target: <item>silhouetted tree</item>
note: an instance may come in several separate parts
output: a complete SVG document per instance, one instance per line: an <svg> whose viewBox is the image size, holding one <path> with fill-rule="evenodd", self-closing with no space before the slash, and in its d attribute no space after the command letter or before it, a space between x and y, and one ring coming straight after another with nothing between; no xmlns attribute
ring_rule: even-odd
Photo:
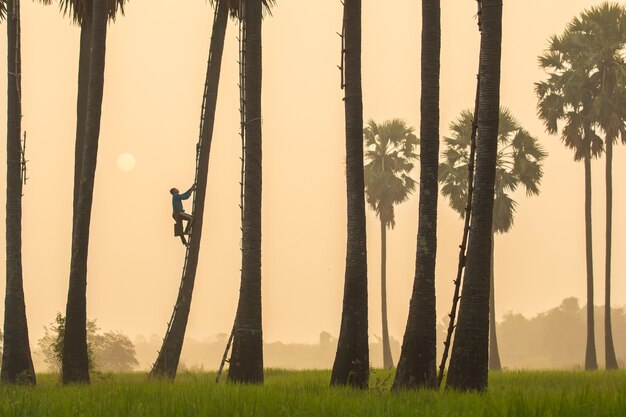
<svg viewBox="0 0 626 417"><path fill-rule="evenodd" d="M346 167L347 191L347 247L345 277L341 325L337 351L332 371L331 385L348 385L360 388L368 387L369 369L367 271L363 154L363 112L361 78L361 0L344 0L343 38L345 54L343 68L345 79Z"/></svg>
<svg viewBox="0 0 626 417"><path fill-rule="evenodd" d="M262 81L262 9L263 5L261 0L243 0L243 20L245 35L245 118L245 161L242 254L242 262L240 294L235 321L235 330L229 372L229 379L235 382L254 383L262 383L264 379L263 361L262 309L261 286L261 218L262 176L262 120L261 103Z"/></svg>
<svg viewBox="0 0 626 417"><path fill-rule="evenodd" d="M583 56L587 59L592 70L590 77L598 86L598 96L594 98L594 113L598 124L605 134L604 140L606 155L606 228L605 240L606 244L605 259L605 352L607 369L618 369L613 340L611 321L611 265L612 243L612 171L613 145L621 138L621 143L626 143L626 129L624 123L626 116L626 64L623 57L623 52L626 41L626 8L616 3L604 3L601 5L592 7L573 20L568 27L568 31L584 41L585 50Z"/></svg>
<svg viewBox="0 0 626 417"><path fill-rule="evenodd" d="M199 257L208 174L209 160L214 125L221 68L225 37L229 14L235 18L239 18L239 2L232 0L216 0L211 2L216 9L213 23L205 85L201 130L201 143L198 149L198 169L196 193L194 200L194 216L192 234L189 240L189 246L186 264L171 324L163 341L157 360L154 365L150 375L159 376L175 377L183 344L190 309ZM268 13L274 0L263 0L263 4Z"/></svg>
<svg viewBox="0 0 626 417"><path fill-rule="evenodd" d="M416 261L414 283L400 359L393 386L393 389L423 387L435 388L437 384L436 359L436 312L435 271L437 240L438 163L439 153L439 95L441 33L440 0L422 0L421 75L420 132L420 190Z"/></svg>
<svg viewBox="0 0 626 417"><path fill-rule="evenodd" d="M597 364L594 329L594 302L591 200L591 159L600 155L602 151L602 140L595 131L597 120L595 116L595 103L600 91L600 84L593 74L594 65L585 54L588 53L583 34L570 31L569 27L561 36L552 36L547 52L539 58L540 65L548 74L548 80L536 83L535 89L539 99L538 112L545 125L548 132L552 134L559 132L559 122L564 123L561 132L561 138L565 145L574 151L574 160L584 160L585 180L585 219L587 298L587 335L585 361L585 369L590 370L597 369Z"/></svg>
<svg viewBox="0 0 626 417"><path fill-rule="evenodd" d="M72 236L72 245L69 286L66 313L65 339L62 366L62 380L64 384L73 383L89 383L89 367L86 336L86 302L87 264L90 224L101 117L104 81L104 74L108 10L106 0L94 0L92 10L92 38L85 132L85 142L82 160L79 191Z"/></svg>
<svg viewBox="0 0 626 417"><path fill-rule="evenodd" d="M229 12L233 15L237 15L237 9L230 6L228 0L216 0L210 2L216 9L213 23L202 105L200 143L198 150L198 162L197 183L194 200L194 217L185 269L171 322L158 355L151 372L152 376L166 376L173 379L176 374L184 339L190 309L198 262L203 224L204 207L208 178L209 158L213 133L224 44Z"/></svg>
<svg viewBox="0 0 626 417"><path fill-rule="evenodd" d="M416 136L412 133L413 129L400 119L393 119L379 125L371 119L364 130L365 142L365 186L366 200L379 217L381 226L381 292L383 363L384 368L393 368L393 362L389 340L387 312L386 281L386 230L395 228L395 217L394 206L406 201L415 188L416 183L409 175L414 166L413 161L417 158L414 149L419 142Z"/></svg>
<svg viewBox="0 0 626 417"><path fill-rule="evenodd" d="M22 205L23 161L21 137L21 120L22 116L21 95L21 51L20 28L20 0L8 0L2 1L0 11L2 17L7 17L7 128L7 187L6 210L6 281L4 323L4 350L0 379L2 383L22 383L35 384L36 380L32 360L28 332L23 285L22 254Z"/></svg>
<svg viewBox="0 0 626 417"><path fill-rule="evenodd" d="M536 139L523 129L507 109L502 107L499 114L498 149L496 168L493 226L494 235L491 261L490 326L489 370L501 370L501 366L496 335L494 273L494 263L495 233L508 233L513 227L516 203L511 195L520 185L524 187L527 195L536 195L540 192L538 187L543 176L542 161L547 155ZM439 180L442 184L442 194L448 198L451 208L464 217L468 190L468 170L471 134L474 116L470 109L462 112L458 119L449 126L453 136L445 139L444 161L440 165Z"/></svg>
<svg viewBox="0 0 626 417"><path fill-rule="evenodd" d="M104 71L104 60L106 37L106 23L108 19L114 20L118 12L124 13L125 0L96 0L95 4L103 10L96 16L103 19L104 23L95 21L94 0L58 0L59 7L62 12L71 16L73 22L81 26L79 61L74 177L72 236L72 256L67 310L69 350L66 364L68 370L66 382L89 382L86 334L86 269L89 235L89 228L97 152L97 144L99 133ZM81 230L77 232L78 214L81 210ZM89 165L83 173L83 166L86 159ZM39 0L45 4L51 4L53 0ZM80 197L82 187L88 195ZM91 110L91 126L88 126L88 118ZM90 133L92 143L86 143ZM95 79L91 81L91 77L95 70ZM85 155L88 148L91 154ZM90 61L95 58L95 64ZM93 94L93 100L88 95ZM80 198L84 199L80 205Z"/></svg>
<svg viewBox="0 0 626 417"><path fill-rule="evenodd" d="M482 0L480 16L481 20L481 37L479 73L480 81L478 132L475 184L472 203L471 226L458 322L454 341L447 382L450 387L462 390L486 390L488 382L488 359L489 313L493 211L498 141L498 124L500 93L501 45L502 33L502 2L498 0Z"/></svg>

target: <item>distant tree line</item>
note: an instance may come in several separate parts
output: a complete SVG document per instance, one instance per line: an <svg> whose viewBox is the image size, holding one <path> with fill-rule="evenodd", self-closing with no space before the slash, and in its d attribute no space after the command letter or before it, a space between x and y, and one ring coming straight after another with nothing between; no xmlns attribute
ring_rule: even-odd
<svg viewBox="0 0 626 417"><path fill-rule="evenodd" d="M496 325L498 333L499 350L505 369L558 369L575 370L584 368L586 306L579 303L578 299L571 297L563 300L560 305L532 316L527 316L513 312L506 313ZM337 345L337 338L327 332L320 332L318 343L295 343L275 342L263 344L266 367L294 369L327 369L332 363ZM202 340L187 338L181 356L180 371L214 370L219 362L227 335L222 334ZM136 369L143 370L149 369L154 359L154 350L158 348L162 342L160 336L154 335L149 337L139 336L133 340L139 363ZM373 368L383 368L383 339L375 334L369 342L370 363ZM617 359L622 368L626 364L626 331L616 331L615 338ZM626 329L626 307L612 308L612 315L616 329ZM437 341L440 346L445 337L447 322L440 320L437 327ZM396 357L400 352L400 341L392 336L390 340L390 350ZM603 306L595 306L598 319L603 320ZM602 339L598 337L598 348L603 349ZM597 329L597 335L601 335L601 329ZM438 360L441 355L441 350L438 354Z"/></svg>

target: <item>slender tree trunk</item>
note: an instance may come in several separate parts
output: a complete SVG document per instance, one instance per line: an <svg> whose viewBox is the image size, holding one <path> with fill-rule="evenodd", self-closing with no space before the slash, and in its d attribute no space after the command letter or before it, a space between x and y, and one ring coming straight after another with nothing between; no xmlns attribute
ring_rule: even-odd
<svg viewBox="0 0 626 417"><path fill-rule="evenodd" d="M382 333L383 355L383 367L386 369L390 369L394 366L391 352L388 327L387 300L386 264L386 238L386 224L381 220L381 298L382 320Z"/></svg>
<svg viewBox="0 0 626 417"><path fill-rule="evenodd" d="M454 282L454 293L452 301L451 311L448 316L449 320L444 346L438 372L437 382L437 386L441 387L444 375L445 368L450 350L452 337L456 326L457 307L460 300L460 295L461 283L466 261L466 251L470 228L472 202L474 187L474 183L476 144L478 121L480 90L480 79L478 75L477 80L474 110L470 141L470 149L468 165L468 189L464 214L465 218L461 243L459 246L459 252L457 274Z"/></svg>
<svg viewBox="0 0 626 417"><path fill-rule="evenodd" d="M592 194L591 185L591 160L589 156L585 156L584 160L585 178L585 226L586 248L586 262L587 284L587 335L585 361L585 370L593 370L597 369L597 363L595 343L594 304L593 267L592 230L592 202L591 198Z"/></svg>
<svg viewBox="0 0 626 417"><path fill-rule="evenodd" d="M229 373L229 379L235 382L250 383L262 383L264 379L263 360L262 309L261 278L261 238L262 182L262 118L261 103L262 79L262 0L244 0L244 13L246 37L245 56L245 112L246 116L245 135L246 140L245 153L244 207L242 251L242 269L240 295L235 322L236 324Z"/></svg>
<svg viewBox="0 0 626 417"><path fill-rule="evenodd" d="M190 238L186 266L184 271L171 326L165 337L157 359L151 372L152 376L166 376L171 379L175 377L183 344L190 308L198 263L203 223L204 208L208 178L209 160L215 117L225 35L228 19L228 3L224 0L217 2L217 14L213 24L206 78L205 89L206 101L203 108L201 138L198 163L197 184L195 193L192 232Z"/></svg>
<svg viewBox="0 0 626 417"><path fill-rule="evenodd" d="M612 244L612 169L613 147L612 140L606 140L606 242L605 275L605 351L606 369L611 370L618 369L618 365L616 357L612 333L611 314L611 266Z"/></svg>
<svg viewBox="0 0 626 417"><path fill-rule="evenodd" d="M73 207L73 224L75 223L79 193L83 154L85 139L85 128L87 108L87 99L89 84L90 58L91 50L91 37L92 33L91 16L85 16L81 23L78 78L77 106L76 111L77 118L76 123L74 178Z"/></svg>
<svg viewBox="0 0 626 417"><path fill-rule="evenodd" d="M436 357L436 315L435 270L437 242L438 159L439 155L439 95L441 30L440 17L440 0L422 0L422 36L421 81L420 176L420 193L416 261L413 291L409 309L409 314L398 368L392 389L424 387L437 388Z"/></svg>
<svg viewBox="0 0 626 417"><path fill-rule="evenodd" d="M66 311L66 321L64 347L62 361L62 380L64 384L73 383L89 383L89 366L86 333L86 295L88 250L91 214L97 157L103 94L107 23L107 13L106 0L94 0L93 5L92 23L93 27L90 66L90 71L85 130L85 145L83 154L78 202L73 230L69 287Z"/></svg>
<svg viewBox="0 0 626 417"><path fill-rule="evenodd" d="M495 312L495 259L494 255L495 249L495 234L492 234L491 264L490 281L490 297L489 320L490 325L489 332L489 371L500 371L502 370L498 347L496 328L497 326Z"/></svg>
<svg viewBox="0 0 626 417"><path fill-rule="evenodd" d="M493 208L498 126L499 122L500 80L502 26L502 0L482 0L482 27L480 55L480 96L477 150L475 188L472 206L471 229L468 246L467 261L458 322L447 382L450 387L462 390L486 390L488 383L489 308Z"/></svg>
<svg viewBox="0 0 626 417"><path fill-rule="evenodd" d="M20 38L20 0L8 0L6 4L7 10L7 54L8 72L7 95L7 188L6 211L6 282L4 324L4 344L0 379L2 383L17 383L36 384L35 376L30 349L23 286L21 249L22 245L21 231L22 209L22 165L21 142L21 61Z"/></svg>
<svg viewBox="0 0 626 417"><path fill-rule="evenodd" d="M361 74L361 0L344 0L345 82L346 160L347 194L347 249L342 317L339 340L331 377L331 385L348 385L359 388L368 387L369 371L367 270L363 154L363 116Z"/></svg>

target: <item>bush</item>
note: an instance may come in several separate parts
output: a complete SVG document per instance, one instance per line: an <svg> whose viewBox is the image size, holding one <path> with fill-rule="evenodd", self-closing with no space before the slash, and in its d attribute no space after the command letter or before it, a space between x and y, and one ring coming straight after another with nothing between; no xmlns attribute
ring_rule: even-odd
<svg viewBox="0 0 626 417"><path fill-rule="evenodd" d="M135 348L127 336L120 332L107 332L100 335L96 320L87 320L87 343L90 372L128 372L133 370L138 364L135 354ZM45 362L53 372L61 372L65 330L65 317L58 312L55 321L48 326L44 327L45 335L37 342Z"/></svg>

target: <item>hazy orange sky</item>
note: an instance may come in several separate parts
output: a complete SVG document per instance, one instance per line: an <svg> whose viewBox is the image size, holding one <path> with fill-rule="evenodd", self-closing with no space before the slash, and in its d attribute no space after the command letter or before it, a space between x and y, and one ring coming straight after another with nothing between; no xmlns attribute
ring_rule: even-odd
<svg viewBox="0 0 626 417"><path fill-rule="evenodd" d="M202 0L171 1L161 0L131 0L125 15L109 28L102 125L91 232L88 278L88 315L106 329L122 330L132 336L164 333L179 286L185 247L172 234L170 187L186 188L193 182L195 150L213 10ZM313 2L281 0L264 24L263 137L263 298L264 334L266 341L315 341L322 330L339 334L346 239L344 116L338 69L342 7L338 0ZM536 64L551 34L560 33L567 22L585 8L601 1L563 0L505 1L501 101L549 151L540 197L526 198L523 192L514 195L519 203L514 230L496 239L496 316L512 311L531 315L559 304L564 297L576 296L584 303L585 279L583 204L583 168L554 136L547 135L537 116L533 83L545 77ZM28 134L28 183L24 191L23 252L26 303L33 346L58 311L65 312L70 252L72 182L79 31L53 7L22 1L23 125ZM238 297L240 256L238 98L236 25L231 24L227 35L211 161L201 256L187 335L199 339L230 331ZM365 120L402 117L419 132L421 2L406 0L363 0L363 83ZM473 103L479 39L475 21L476 1L442 1L441 134L447 135L449 122ZM402 339L414 273L418 195L397 209L396 229L388 234L389 321L391 337ZM440 319L448 313L463 223L441 197L439 207L439 243L437 263L437 304ZM619 215L626 209L624 148L615 150L613 299L616 306L626 305L625 219ZM596 304L604 301L604 161L593 163ZM379 225L372 211L368 211L370 336L380 335ZM121 172L115 161L122 152L134 154L138 164L132 172ZM6 91L6 76L0 78L0 91ZM6 114L6 100L0 100L0 114ZM0 44L0 56L6 56L5 41Z"/></svg>

